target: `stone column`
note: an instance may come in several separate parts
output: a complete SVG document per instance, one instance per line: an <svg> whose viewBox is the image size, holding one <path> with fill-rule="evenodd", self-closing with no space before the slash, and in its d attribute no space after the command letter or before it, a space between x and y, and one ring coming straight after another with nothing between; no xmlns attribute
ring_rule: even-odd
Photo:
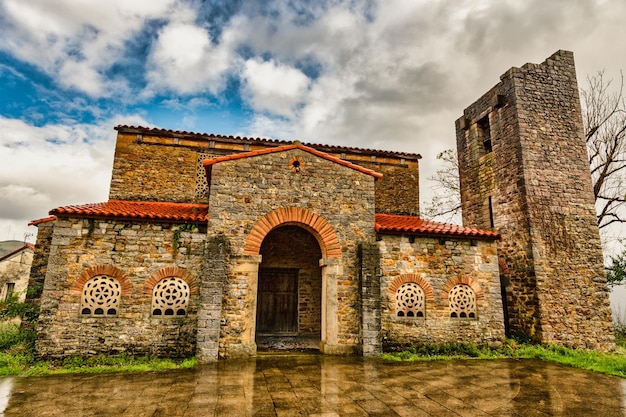
<svg viewBox="0 0 626 417"><path fill-rule="evenodd" d="M322 269L322 330L320 350L322 353L335 354L339 349L337 342L337 277L341 276L343 270L341 258L322 258L319 264Z"/></svg>
<svg viewBox="0 0 626 417"><path fill-rule="evenodd" d="M363 356L379 356L382 352L381 321L381 304L380 283L381 279L380 256L378 246L374 243L364 243L359 246L360 276L361 310L362 308L361 319L362 351Z"/></svg>
<svg viewBox="0 0 626 417"><path fill-rule="evenodd" d="M235 320L233 316L229 320L231 328L235 321L240 321L242 330L239 340L230 340L226 347L228 358L246 358L255 355L257 347L255 342L258 287L258 274L259 266L262 260L262 255L243 255L232 257L233 273L237 287L236 293L245 300L244 307L239 313L241 319Z"/></svg>
<svg viewBox="0 0 626 417"><path fill-rule="evenodd" d="M197 343L196 355L200 363L217 361L218 355L223 289L223 283L226 278L228 261L230 249L228 241L223 233L207 238L203 276L199 286L200 296L200 308L198 316Z"/></svg>

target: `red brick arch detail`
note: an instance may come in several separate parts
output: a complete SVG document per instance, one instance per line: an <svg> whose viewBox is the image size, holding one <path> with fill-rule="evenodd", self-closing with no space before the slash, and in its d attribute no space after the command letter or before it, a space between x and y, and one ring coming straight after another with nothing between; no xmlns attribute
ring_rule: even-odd
<svg viewBox="0 0 626 417"><path fill-rule="evenodd" d="M403 274L393 280L389 287L389 295L392 299L395 297L398 290L403 284L412 282L418 284L422 288L426 300L434 300L434 293L432 288L430 284L422 277L418 275L414 274Z"/></svg>
<svg viewBox="0 0 626 417"><path fill-rule="evenodd" d="M81 294L86 283L95 276L104 275L114 278L120 283L122 296L131 293L132 285L130 281L123 271L111 265L104 265L100 264L89 268L83 271L79 277L79 278L74 281L70 290L72 294Z"/></svg>
<svg viewBox="0 0 626 417"><path fill-rule="evenodd" d="M189 286L190 295L198 295L198 287L196 278L185 270L176 266L167 267L161 268L147 279L144 285L143 292L145 294L151 294L156 284L164 278L173 277L179 278L186 282Z"/></svg>
<svg viewBox="0 0 626 417"><path fill-rule="evenodd" d="M484 300L484 293L479 284L475 280L468 276L458 276L448 280L444 286L442 297L445 301L449 300L449 293L452 288L458 284L462 284L470 286L474 292L477 301Z"/></svg>
<svg viewBox="0 0 626 417"><path fill-rule="evenodd" d="M323 258L338 258L342 256L341 248L336 233L330 224L322 217L306 209L297 207L286 207L277 209L265 215L257 222L248 235L244 248L244 254L249 255L259 255L261 244L268 233L277 227L285 225L295 225L303 227L315 236L320 246Z"/></svg>
<svg viewBox="0 0 626 417"><path fill-rule="evenodd" d="M500 273L502 275L509 275L510 273L507 265L504 259L500 258L498 258L498 261Z"/></svg>

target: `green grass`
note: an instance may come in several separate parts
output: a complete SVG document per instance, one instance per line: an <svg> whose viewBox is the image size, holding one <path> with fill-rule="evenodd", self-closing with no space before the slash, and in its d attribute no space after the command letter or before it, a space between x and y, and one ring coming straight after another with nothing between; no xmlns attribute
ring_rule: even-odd
<svg viewBox="0 0 626 417"><path fill-rule="evenodd" d="M0 323L0 376L16 375L27 376L69 373L98 373L123 371L130 372L155 371L174 369L186 369L195 367L197 363L195 358L177 360L148 357L136 357L124 354L115 356L97 355L85 358L72 356L56 361L47 361L37 360L34 355L35 332L21 329L16 323ZM570 349L560 346L531 344L510 339L499 349L480 348L472 344L462 343L417 346L402 352L383 354L384 359L398 361L424 361L474 358L475 359L531 358L545 360L626 378L626 335L619 331L616 339L617 349L615 353L606 353L593 351Z"/></svg>
<svg viewBox="0 0 626 417"><path fill-rule="evenodd" d="M71 356L59 361L42 361L36 362L36 365L41 365L41 368L36 366L29 370L29 375L37 375L67 373L99 373L121 371L129 372L158 371L174 369L184 369L193 368L198 362L193 358L179 360L155 358L153 357L137 357L125 354L121 354L115 356L97 355L86 358L75 356Z"/></svg>
<svg viewBox="0 0 626 417"><path fill-rule="evenodd" d="M505 345L499 349L478 348L472 344L462 343L455 343L433 346L426 346L414 347L405 352L389 353L383 355L383 359L398 361L422 361L476 358L476 359L531 358L544 360L621 377L626 379L626 337L621 335L616 338L617 348L616 353L609 353L568 348L552 345L542 345L527 343L521 343L511 339L506 341Z"/></svg>
<svg viewBox="0 0 626 417"><path fill-rule="evenodd" d="M48 361L36 360L34 353L35 332L21 330L17 324L11 323L1 323L0 328L0 376L18 375L28 376L70 373L98 373L124 371L129 372L156 371L172 369L184 369L193 368L197 363L196 358L191 358L179 360L148 357L136 357L124 354L113 356L97 355L86 358L72 356L56 361Z"/></svg>
<svg viewBox="0 0 626 417"><path fill-rule="evenodd" d="M440 345L427 345L415 346L408 350L400 352L383 354L383 359L393 360L416 361L414 360L426 361L456 359L466 358L493 359L506 357L505 355L499 354L495 351L487 348L480 348L472 344L466 343L448 343Z"/></svg>
<svg viewBox="0 0 626 417"><path fill-rule="evenodd" d="M617 333L615 338L618 352L625 354L626 354L626 334L620 332L618 333Z"/></svg>

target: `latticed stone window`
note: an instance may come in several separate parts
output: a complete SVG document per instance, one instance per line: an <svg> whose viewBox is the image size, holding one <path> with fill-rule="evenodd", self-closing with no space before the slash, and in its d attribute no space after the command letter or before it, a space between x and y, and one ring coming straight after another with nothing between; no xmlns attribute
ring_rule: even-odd
<svg viewBox="0 0 626 417"><path fill-rule="evenodd" d="M187 310L190 292L188 284L183 280L177 277L169 277L161 280L156 284L153 290L152 303L152 316L183 316L187 314Z"/></svg>
<svg viewBox="0 0 626 417"><path fill-rule="evenodd" d="M396 292L397 310L397 317L425 317L425 294L421 286L414 282L409 282L401 285Z"/></svg>
<svg viewBox="0 0 626 417"><path fill-rule="evenodd" d="M196 198L204 198L208 197L208 192L209 192L206 175L206 171L203 165L203 161L210 158L215 156L214 154L206 153L197 153L196 179L196 183L195 194Z"/></svg>
<svg viewBox="0 0 626 417"><path fill-rule="evenodd" d="M457 284L449 292L450 314L450 318L476 318L476 296L473 289L469 285L461 284Z"/></svg>
<svg viewBox="0 0 626 417"><path fill-rule="evenodd" d="M121 287L118 280L109 276L101 275L92 278L83 285L81 304L81 314L93 316L117 316L121 294Z"/></svg>

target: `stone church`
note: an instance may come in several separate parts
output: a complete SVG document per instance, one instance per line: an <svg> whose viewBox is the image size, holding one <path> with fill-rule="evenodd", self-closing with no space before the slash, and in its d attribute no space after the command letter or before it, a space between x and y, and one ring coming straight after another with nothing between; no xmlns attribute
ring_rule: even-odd
<svg viewBox="0 0 626 417"><path fill-rule="evenodd" d="M583 348L613 350L613 330L590 180L572 52L559 51L544 62L508 70L497 85L464 111L456 122L464 227L419 218L419 154L125 126L119 126L108 202L53 208L49 217L31 222L39 228L30 284L40 305L36 350L41 357L121 353L175 357L195 356L201 361L253 356L268 338L280 337L288 346L298 346L301 340L312 341L322 354L355 354L370 356L416 344L462 342L498 347L507 334L523 334L535 340Z"/></svg>

